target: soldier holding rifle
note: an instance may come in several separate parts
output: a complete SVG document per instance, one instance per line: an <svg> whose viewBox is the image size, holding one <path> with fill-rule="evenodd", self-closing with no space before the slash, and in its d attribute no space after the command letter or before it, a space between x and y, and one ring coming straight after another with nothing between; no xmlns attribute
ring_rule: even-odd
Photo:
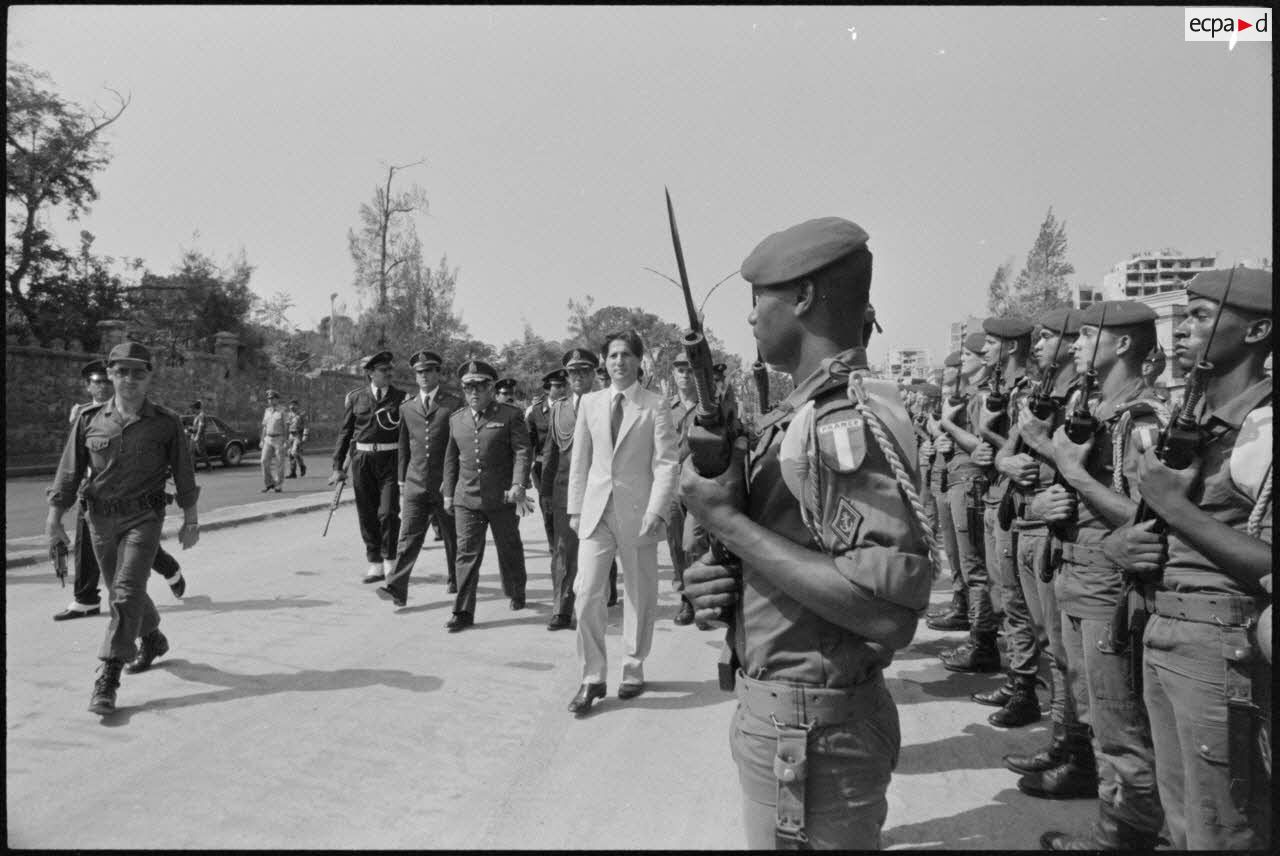
<svg viewBox="0 0 1280 856"><path fill-rule="evenodd" d="M952 599L948 606L926 616L926 623L931 629L968 631L971 627L969 612L968 583L962 569L955 524L948 496L948 466L955 449L954 443L941 427L941 397L925 426L931 439L921 447L922 460L928 463L926 488L933 497L933 504L936 511L936 529L943 544L952 576ZM959 400L962 352L954 351L945 358L944 363L942 396L948 401Z"/></svg>
<svg viewBox="0 0 1280 856"><path fill-rule="evenodd" d="M1152 613L1136 652L1142 655L1143 696L1151 723L1157 782L1174 849L1267 849L1270 845L1270 729L1272 677L1262 630L1271 626L1260 614L1271 598L1273 441L1272 386L1262 367L1273 344L1273 289L1271 272L1238 268L1200 273L1189 283L1187 315L1174 331L1173 358L1189 373L1186 396L1203 402L1190 413L1192 447L1186 461L1176 462L1172 448L1146 450L1137 466L1137 488L1150 512L1141 523L1120 528L1103 548L1129 574L1138 574Z"/></svg>
<svg viewBox="0 0 1280 856"><path fill-rule="evenodd" d="M728 565L699 560L685 570L685 589L700 619L714 619L722 607L733 612L739 706L731 730L731 747L739 769L748 847L877 848L888 806L884 795L901 746L897 711L881 674L894 652L908 644L928 600L932 578L923 513L912 485L912 430L895 390L859 377L867 366L861 333L872 273L866 232L849 220L823 217L768 236L744 261L741 271L758 301L749 318L764 361L794 377L796 390L766 416L749 457L744 439L736 443L728 469L710 479L684 466L681 487L688 508L741 563L741 576Z"/></svg>

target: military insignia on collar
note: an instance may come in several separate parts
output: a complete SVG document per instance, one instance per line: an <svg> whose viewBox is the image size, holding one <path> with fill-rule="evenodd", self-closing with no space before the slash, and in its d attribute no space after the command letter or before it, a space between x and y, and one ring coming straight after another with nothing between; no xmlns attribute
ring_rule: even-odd
<svg viewBox="0 0 1280 856"><path fill-rule="evenodd" d="M863 518L847 497L841 496L839 500L835 514L829 525L832 532L836 538L836 543L832 545L833 550L840 550L849 548L854 543Z"/></svg>

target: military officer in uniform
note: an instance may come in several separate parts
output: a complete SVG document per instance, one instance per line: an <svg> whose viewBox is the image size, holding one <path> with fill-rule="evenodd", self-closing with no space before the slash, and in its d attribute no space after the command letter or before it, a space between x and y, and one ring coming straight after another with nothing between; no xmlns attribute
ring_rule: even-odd
<svg viewBox="0 0 1280 856"><path fill-rule="evenodd" d="M453 517L444 512L440 494L445 454L448 443L450 417L464 402L440 386L442 359L436 352L421 350L409 358L419 386L419 393L401 404L397 461L397 484L400 496L400 534L394 570L387 577L385 585L378 588L377 594L400 608L406 604L410 576L420 553L431 519L437 520L443 536L447 566L447 583L451 592L456 592L456 533Z"/></svg>
<svg viewBox="0 0 1280 856"><path fill-rule="evenodd" d="M500 403L514 405L515 391L517 383L513 378L504 378L494 383L494 399Z"/></svg>
<svg viewBox="0 0 1280 856"><path fill-rule="evenodd" d="M952 579L952 598L947 607L926 616L927 627L940 630L970 630L968 585L962 569L956 528L949 499L948 465L956 447L947 432L942 430L939 411L938 417L931 414L926 424L930 439L921 449L922 457L928 464L927 490L932 494L935 511L936 529L944 546ZM942 396L949 401L959 388L957 381L961 373L962 351L954 351L944 359Z"/></svg>
<svg viewBox="0 0 1280 856"><path fill-rule="evenodd" d="M1156 341L1154 309L1135 301L1106 301L1089 306L1080 318L1081 330L1071 350L1078 374L1096 371L1099 392L1085 400L1083 387L1074 392L1068 410L1088 408L1095 429L1083 443L1074 443L1061 426L1052 435L1055 466L1076 497L1074 521L1067 524L1054 592L1063 615L1063 640L1078 716L1092 727L1099 784L1099 814L1089 834L1080 837L1050 830L1040 838L1044 849L1154 849L1162 824L1162 809L1156 785L1151 734L1140 691L1135 685L1127 653L1112 639L1113 621L1122 596L1123 572L1105 553L1102 543L1112 531L1132 520L1137 506L1137 464L1143 439L1153 442L1168 414L1141 381L1141 362Z"/></svg>
<svg viewBox="0 0 1280 856"><path fill-rule="evenodd" d="M306 466L303 456L303 445L308 437L307 423L306 418L301 409L299 399L290 399L286 421L288 437L287 453L289 464L289 472L285 478L295 478L299 475L306 477Z"/></svg>
<svg viewBox="0 0 1280 856"><path fill-rule="evenodd" d="M390 384L393 356L389 350L364 358L363 366L371 384L348 392L344 402L344 414L333 459L333 470L328 481L330 485L347 478L344 464L349 451L358 520L369 566L362 582L373 583L381 581L394 570L399 531L398 461L400 408L406 397L406 393Z"/></svg>
<svg viewBox="0 0 1280 856"><path fill-rule="evenodd" d="M582 396L592 391L595 379L594 370L599 364L599 357L589 349L576 348L565 353L562 358L563 370L568 386L568 395L552 402L543 447L544 464L539 488L539 501L552 508L554 516L554 535L551 567L553 586L553 613L547 627L550 631L572 629L575 601L574 586L578 569L578 535L569 524L567 508L569 480L576 417ZM613 589L616 594L616 564Z"/></svg>
<svg viewBox="0 0 1280 856"><path fill-rule="evenodd" d="M479 573L484 554L486 529L492 527L503 590L513 611L525 609L527 576L516 505L523 501L532 457L527 429L520 409L495 400L493 390L498 374L488 363L473 360L463 364L458 371L466 403L451 416L441 489L444 510L454 514L458 537L458 589L452 616L445 627L455 633L473 625Z"/></svg>
<svg viewBox="0 0 1280 856"><path fill-rule="evenodd" d="M143 672L170 648L159 628L160 617L145 588L160 540L166 502L165 483L171 476L175 482L177 503L184 510L184 522L178 536L184 550L195 545L199 536L194 465L179 414L151 402L147 396L152 377L151 354L142 344L125 341L111 350L107 362L116 386L113 399L84 409L69 434L49 495L50 508L45 529L52 547L69 543L61 521L87 475L81 495L95 557L111 592L112 617L99 653L102 664L88 710L102 716L114 712L121 672L129 661L129 673Z"/></svg>
<svg viewBox="0 0 1280 856"><path fill-rule="evenodd" d="M1203 850L1269 849L1271 842L1270 736L1272 683L1268 619L1260 613L1270 605L1273 564L1273 388L1262 367L1274 344L1272 272L1240 268L1202 272L1187 284L1187 315L1174 330L1173 357L1185 372L1202 372L1203 406L1195 416L1200 436L1193 463L1183 471L1169 468L1147 447L1138 463L1137 488L1152 512L1168 526L1166 535L1154 530L1151 520L1122 527L1103 545L1108 555L1139 583L1142 603L1150 611L1141 649L1144 698L1154 741L1156 779L1173 849Z"/></svg>
<svg viewBox="0 0 1280 856"><path fill-rule="evenodd" d="M539 489L539 509L543 519L549 552L553 552L555 544L554 515L550 494L543 494L541 489L545 456L546 437L548 432L550 410L554 402L565 397L567 386L567 377L564 369L560 368L547 373L543 378L544 397L536 401L526 410L525 418L530 437L531 446L536 456L531 471L533 484Z"/></svg>
<svg viewBox="0 0 1280 856"><path fill-rule="evenodd" d="M740 273L752 286L757 304L749 316L763 361L792 375L796 389L764 418L744 471L741 440L728 471L714 479L701 478L691 466L683 468L681 490L689 509L741 562L740 581L729 567L695 562L684 572L685 589L700 619L714 618L719 607L733 607L738 703L730 741L741 781L748 848L877 849L888 806L885 795L900 748L899 716L882 674L894 651L907 645L928 602L933 575L927 528L914 487L914 434L892 383L869 380L861 332L872 272L866 232L849 220L822 217L768 236L744 261Z"/></svg>
<svg viewBox="0 0 1280 856"><path fill-rule="evenodd" d="M280 405L280 396L276 390L268 389L265 396L267 403L261 423L260 436L261 459L260 464L265 484L263 492L281 492L284 478L284 466L287 453L288 413Z"/></svg>

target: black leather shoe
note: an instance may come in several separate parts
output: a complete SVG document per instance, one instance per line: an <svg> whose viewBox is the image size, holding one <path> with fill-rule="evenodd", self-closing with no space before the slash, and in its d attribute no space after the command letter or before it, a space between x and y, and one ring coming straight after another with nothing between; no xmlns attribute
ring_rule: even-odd
<svg viewBox="0 0 1280 856"><path fill-rule="evenodd" d="M686 626L694 622L694 611L692 605L686 600L682 598L681 607L679 611L672 621L677 625L682 626Z"/></svg>
<svg viewBox="0 0 1280 856"><path fill-rule="evenodd" d="M971 699L980 704L1003 708L1015 692L1015 684L1011 679L1007 679L1004 683L992 690L983 692L976 692L971 695Z"/></svg>
<svg viewBox="0 0 1280 856"><path fill-rule="evenodd" d="M525 597L521 596L519 597L514 597L510 599L510 609L513 611L518 611L524 609L526 605Z"/></svg>
<svg viewBox="0 0 1280 856"><path fill-rule="evenodd" d="M1017 685L1005 705L988 717L989 723L996 727L1007 728L1020 727L1039 721L1042 716L1039 702L1035 690L1034 682Z"/></svg>
<svg viewBox="0 0 1280 856"><path fill-rule="evenodd" d="M274 492L282 492L282 486L278 484L274 487Z"/></svg>
<svg viewBox="0 0 1280 856"><path fill-rule="evenodd" d="M562 614L554 614L548 623L547 630L553 631L571 628L571 620L569 616Z"/></svg>
<svg viewBox="0 0 1280 856"><path fill-rule="evenodd" d="M68 608L54 615L53 620L58 621L62 621L79 618L100 615L100 606L96 605L83 610L79 610Z"/></svg>
<svg viewBox="0 0 1280 856"><path fill-rule="evenodd" d="M967 631L972 627L966 614L962 613L947 612L936 617L926 619L926 625L932 629L946 631Z"/></svg>
<svg viewBox="0 0 1280 856"><path fill-rule="evenodd" d="M627 700L641 695L645 689L644 683L624 683L619 686L617 693L617 697L621 700Z"/></svg>
<svg viewBox="0 0 1280 856"><path fill-rule="evenodd" d="M131 674L143 672L149 669L156 658L169 652L169 645L165 636L157 629L142 638L138 653L135 659L125 667L125 671Z"/></svg>
<svg viewBox="0 0 1280 856"><path fill-rule="evenodd" d="M458 632L474 624L473 616L470 613L463 612L459 613L454 613L450 620L447 622L446 627L449 632Z"/></svg>
<svg viewBox="0 0 1280 856"><path fill-rule="evenodd" d="M995 643L994 634L984 634L971 645L963 647L951 656L943 656L942 661L945 668L952 671L972 673L988 673L1001 671L1000 653Z"/></svg>
<svg viewBox="0 0 1280 856"><path fill-rule="evenodd" d="M362 583L369 584L385 580L385 574L381 573L369 574L363 578Z"/></svg>
<svg viewBox="0 0 1280 856"><path fill-rule="evenodd" d="M406 598L400 596L391 591L387 586L379 586L376 591L377 594L381 599L391 601L397 607L402 607L406 606Z"/></svg>
<svg viewBox="0 0 1280 856"><path fill-rule="evenodd" d="M1064 763L1067 758L1065 738L1062 726L1055 724L1050 743L1032 754L1022 754L1012 753L1004 755L1002 759L1005 765L1010 771L1020 774L1029 774L1038 773Z"/></svg>
<svg viewBox="0 0 1280 856"><path fill-rule="evenodd" d="M583 684L568 706L568 711L576 715L582 715L588 712L594 700L606 697L607 687L605 683Z"/></svg>
<svg viewBox="0 0 1280 856"><path fill-rule="evenodd" d="M1098 779L1095 765L1091 762L1087 764L1077 762L1072 758L1062 764L1043 771L1022 776L1017 783L1018 789L1024 793L1034 797L1045 799L1057 799L1098 798Z"/></svg>
<svg viewBox="0 0 1280 856"><path fill-rule="evenodd" d="M959 595L953 594L951 601L946 605L937 609L926 613L926 619L936 619L947 615L958 614L967 616L968 612L968 608L967 595Z"/></svg>
<svg viewBox="0 0 1280 856"><path fill-rule="evenodd" d="M107 715L113 713L116 708L116 696L124 661L119 659L110 659L102 661L100 668L100 673L95 682L90 704L88 708L90 712L100 715Z"/></svg>
<svg viewBox="0 0 1280 856"><path fill-rule="evenodd" d="M458 591L458 586L456 581L449 581L446 588L446 592L449 594L456 594Z"/></svg>
<svg viewBox="0 0 1280 856"><path fill-rule="evenodd" d="M174 582L169 583L173 597L180 599L185 595L186 585L185 577L180 577Z"/></svg>

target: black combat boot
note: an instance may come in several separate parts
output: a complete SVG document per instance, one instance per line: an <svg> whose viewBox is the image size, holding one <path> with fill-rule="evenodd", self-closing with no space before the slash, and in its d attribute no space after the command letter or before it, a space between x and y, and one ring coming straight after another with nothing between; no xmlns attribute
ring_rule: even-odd
<svg viewBox="0 0 1280 856"><path fill-rule="evenodd" d="M1154 851L1159 835L1140 830L1111 815L1107 808L1101 807L1098 819L1086 835L1076 836L1053 830L1045 832L1040 839L1041 848L1045 850L1070 851L1086 850L1131 851Z"/></svg>
<svg viewBox="0 0 1280 856"><path fill-rule="evenodd" d="M1003 707L1015 693L1016 685L1014 678L1011 674L1006 676L1006 680L998 687L990 691L976 692L970 695L972 700L981 704L997 707Z"/></svg>
<svg viewBox="0 0 1280 856"><path fill-rule="evenodd" d="M102 661L99 671L99 675L95 682L93 693L89 707L90 712L100 715L107 715L113 713L116 708L116 695L120 682L121 672L124 666L124 660L114 658Z"/></svg>
<svg viewBox="0 0 1280 856"><path fill-rule="evenodd" d="M943 656L942 661L946 669L953 671L975 673L985 673L998 672L1000 668L1000 654L996 644L996 634L992 632L973 633L972 645L963 646L950 656Z"/></svg>
<svg viewBox="0 0 1280 856"><path fill-rule="evenodd" d="M1065 730L1061 724L1054 723L1050 743L1033 754L1006 754L1002 759L1007 768L1016 773L1024 774L1037 773L1060 765L1066 761Z"/></svg>
<svg viewBox="0 0 1280 856"><path fill-rule="evenodd" d="M165 654L170 650L167 638L157 629L142 637L137 656L126 668L127 673L134 674L148 670L156 658Z"/></svg>
<svg viewBox="0 0 1280 856"><path fill-rule="evenodd" d="M960 616L967 620L968 610L967 592L954 593L949 604L926 614L927 620L937 620L945 617Z"/></svg>
<svg viewBox="0 0 1280 856"><path fill-rule="evenodd" d="M1065 735L1061 751L1065 758L1060 764L1024 776L1016 783L1020 791L1032 796L1048 799L1096 798L1098 793L1098 782L1096 762L1089 737L1089 729L1083 726L1069 726Z"/></svg>
<svg viewBox="0 0 1280 856"><path fill-rule="evenodd" d="M1020 727L1039 721L1042 715L1035 687L1035 679L1020 677L1015 682L1014 691L1002 708L989 716L988 721L994 726L1004 728Z"/></svg>
<svg viewBox="0 0 1280 856"><path fill-rule="evenodd" d="M299 471L301 476L304 477L306 476L307 470L305 463L300 461L298 467L299 465Z"/></svg>

